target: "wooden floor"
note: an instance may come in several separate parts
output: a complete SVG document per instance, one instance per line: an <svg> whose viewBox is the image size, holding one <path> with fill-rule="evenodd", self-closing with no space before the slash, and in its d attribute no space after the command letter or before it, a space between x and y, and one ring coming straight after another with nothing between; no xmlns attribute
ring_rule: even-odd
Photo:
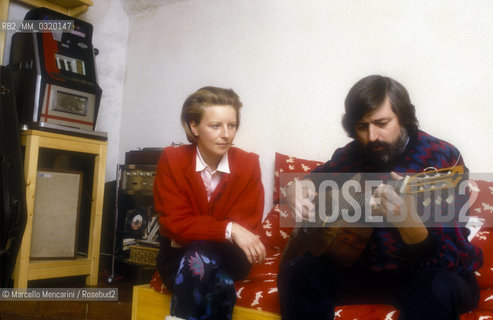
<svg viewBox="0 0 493 320"><path fill-rule="evenodd" d="M72 301L0 301L0 320L131 320L131 308L133 281L126 280L125 278L115 281L111 284L107 284L102 276L97 287L102 288L119 288L118 301L113 302L93 301L86 302ZM63 278L47 280L32 281L28 284L30 288L76 288L86 287L85 282L83 277L76 277L72 278Z"/></svg>

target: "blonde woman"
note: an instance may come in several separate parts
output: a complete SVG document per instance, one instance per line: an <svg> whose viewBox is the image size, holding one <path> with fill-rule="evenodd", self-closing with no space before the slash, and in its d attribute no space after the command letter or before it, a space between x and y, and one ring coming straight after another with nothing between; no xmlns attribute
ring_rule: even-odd
<svg viewBox="0 0 493 320"><path fill-rule="evenodd" d="M190 95L184 103L181 118L187 137L191 144L178 147L165 148L159 161L154 188L155 209L160 215L161 250L158 259L158 269L164 283L172 293L170 319L230 319L237 298L233 282L247 277L251 264L261 262L265 257L266 249L254 232L262 219L264 196L258 156L232 146L240 121L240 109L242 105L237 94L233 90L214 87L204 87Z"/></svg>

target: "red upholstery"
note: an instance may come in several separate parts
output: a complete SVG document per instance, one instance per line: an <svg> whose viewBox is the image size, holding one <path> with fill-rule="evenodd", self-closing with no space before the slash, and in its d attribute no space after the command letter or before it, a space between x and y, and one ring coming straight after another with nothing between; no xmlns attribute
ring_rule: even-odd
<svg viewBox="0 0 493 320"><path fill-rule="evenodd" d="M261 238L267 248L267 258L262 264L253 266L247 279L236 283L237 295L237 305L275 313L279 313L278 293L276 283L276 279L282 250L285 245L291 231L290 228L283 227L282 219L289 217L287 205L282 202L275 204L258 231ZM475 310L461 316L461 320L482 320L493 319L493 239L489 239L493 233L493 228L482 228L475 235L472 242L482 248L484 256L484 266L477 271L477 277L482 289L479 307ZM357 305L353 306L340 306L336 308L336 320L356 319L375 320L394 320L398 318L398 311L390 306L382 305ZM473 181L471 189L474 196L478 196L469 210L471 214L487 221L484 225L493 226L493 182ZM314 164L314 161L293 158L284 155L276 154L276 170L288 170L281 163L289 163L295 168L299 168L307 163ZM158 291L165 292L157 272L150 283Z"/></svg>
<svg viewBox="0 0 493 320"><path fill-rule="evenodd" d="M481 288L493 288L493 208L493 183L479 180L476 180L471 188L472 192L472 200L476 194L477 198L472 205L470 209L470 215L478 217L483 220L483 225L484 225L471 241L474 244L480 247L483 251L484 261L483 266L475 273Z"/></svg>
<svg viewBox="0 0 493 320"><path fill-rule="evenodd" d="M296 177L301 178L311 171L323 162L317 161L297 158L282 154L276 152L275 158L273 200L273 205L280 203L284 199L282 190L289 181L282 181L284 182L281 186L281 174L286 173L293 173L293 178Z"/></svg>

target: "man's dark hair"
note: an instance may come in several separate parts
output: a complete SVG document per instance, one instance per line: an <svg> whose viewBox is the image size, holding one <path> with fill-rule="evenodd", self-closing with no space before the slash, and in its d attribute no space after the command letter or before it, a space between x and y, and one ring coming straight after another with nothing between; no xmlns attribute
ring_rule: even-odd
<svg viewBox="0 0 493 320"><path fill-rule="evenodd" d="M384 102L387 95L390 100L392 111L397 115L400 125L406 129L409 136L414 136L418 130L418 121L415 114L415 107L411 103L408 92L403 85L393 79L379 75L370 75L358 81L349 91L345 100L345 113L342 120L343 127L347 133L351 138L355 138L355 132L354 125L369 113L375 110Z"/></svg>

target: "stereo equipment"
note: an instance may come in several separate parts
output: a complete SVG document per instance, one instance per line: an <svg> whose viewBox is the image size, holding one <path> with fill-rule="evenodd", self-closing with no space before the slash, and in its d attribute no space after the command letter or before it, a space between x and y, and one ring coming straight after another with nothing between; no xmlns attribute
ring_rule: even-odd
<svg viewBox="0 0 493 320"><path fill-rule="evenodd" d="M157 165L160 156L162 152L163 148L143 148L138 150L132 150L125 153L125 164L142 164Z"/></svg>
<svg viewBox="0 0 493 320"><path fill-rule="evenodd" d="M94 131L102 92L97 82L94 54L95 50L92 43L93 26L88 23L45 8L36 8L26 13L25 20L52 21L68 20L73 21L73 28L68 31L16 32L12 38L10 57L10 65L13 71L19 118L19 122L23 129L48 129L66 131L70 133L94 136L95 138L106 139L106 133Z"/></svg>
<svg viewBox="0 0 493 320"><path fill-rule="evenodd" d="M157 164L163 148L144 148L140 150L132 150L125 153L125 161L126 165L122 167L122 172L120 185L121 187L121 191L130 195L139 194L152 196L153 192L153 186Z"/></svg>
<svg viewBox="0 0 493 320"><path fill-rule="evenodd" d="M131 164L123 167L122 171L121 184L121 188L122 192L132 195L138 193L145 195L152 195L153 191L153 186L156 169L156 165L137 165Z"/></svg>

